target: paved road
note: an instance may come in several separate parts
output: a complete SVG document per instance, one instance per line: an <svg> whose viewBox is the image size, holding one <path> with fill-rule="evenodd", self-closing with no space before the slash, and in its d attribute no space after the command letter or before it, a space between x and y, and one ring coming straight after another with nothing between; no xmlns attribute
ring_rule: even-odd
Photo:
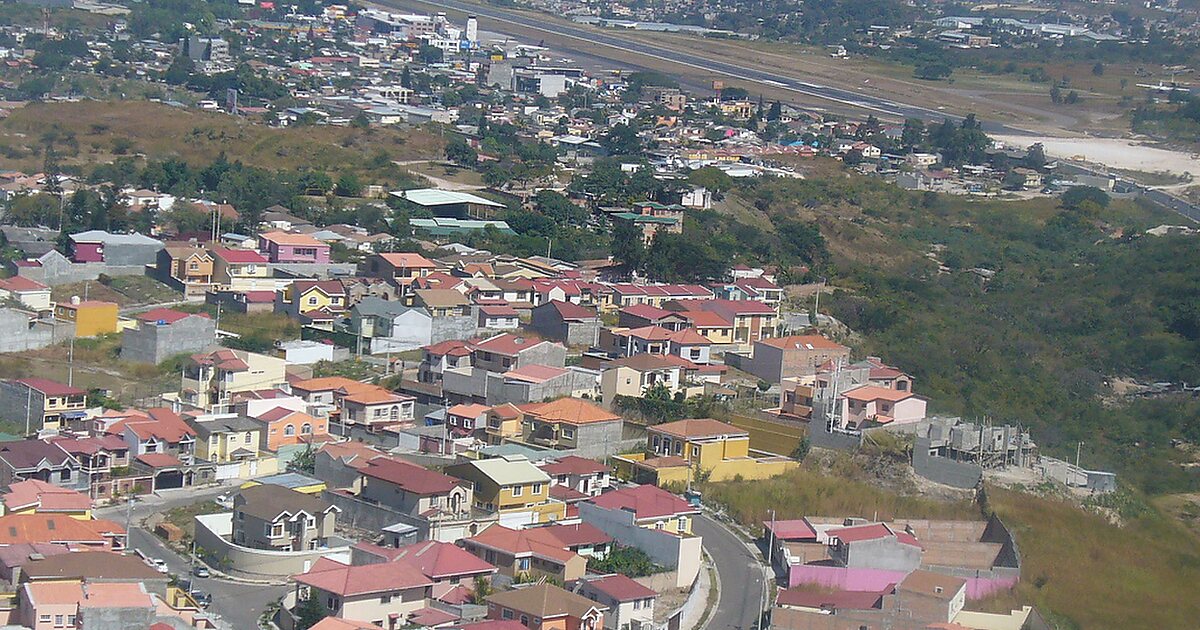
<svg viewBox="0 0 1200 630"><path fill-rule="evenodd" d="M758 557L744 541L726 528L707 516L698 516L693 522L694 532L703 537L703 545L712 558L720 579L721 593L716 609L703 630L752 630L757 628L762 615L762 603L764 584L763 566Z"/></svg>
<svg viewBox="0 0 1200 630"><path fill-rule="evenodd" d="M214 497L218 494L228 491L230 487L216 487L199 490L186 489L161 492L160 496L147 498L134 504L128 512L132 526L129 531L130 547L150 557L161 559L166 562L171 573L181 577L191 577L194 589L210 593L214 599L210 609L234 630L251 630L258 627L258 620L265 609L287 591L287 586L245 584L210 578L196 578L190 576L191 566L189 560L170 549L156 536L137 525L147 516L201 500ZM128 506L120 505L97 510L97 516L125 523Z"/></svg>

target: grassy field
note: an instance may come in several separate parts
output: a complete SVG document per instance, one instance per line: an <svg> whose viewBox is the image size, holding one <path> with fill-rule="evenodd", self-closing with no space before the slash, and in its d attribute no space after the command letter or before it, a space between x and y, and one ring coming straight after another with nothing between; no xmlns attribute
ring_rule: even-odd
<svg viewBox="0 0 1200 630"><path fill-rule="evenodd" d="M1029 603L1062 628L1189 628L1200 615L1200 599L1195 597L1195 585L1200 582L1200 539L1169 516L1134 497L1121 511L1120 525L1065 498L1048 497L988 487L988 508L996 512L1014 533L1023 561L1022 580L1012 592L971 604L971 608L1003 612ZM801 469L768 481L709 483L703 487L705 503L723 505L731 516L757 533L773 508L778 519L806 516L857 516L884 520L893 518L982 519L980 505L966 501L941 501L920 496L899 496L873 483Z"/></svg>
<svg viewBox="0 0 1200 630"><path fill-rule="evenodd" d="M170 302L182 299L182 293L176 291L153 278L146 276L125 276L113 278L106 284L95 281L59 285L52 288L52 299L58 302L69 301L74 295L82 298L86 295L88 299L114 302L122 307Z"/></svg>
<svg viewBox="0 0 1200 630"><path fill-rule="evenodd" d="M22 157L0 157L0 167L32 171L41 168L42 138L51 131L73 139L78 153L64 157L63 164L82 166L107 162L121 156L113 153L118 140L133 143L124 153L154 159L179 158L194 164L207 164L223 153L227 159L275 169L309 168L337 173L352 169L362 173L383 172L394 167L391 161L441 158L443 141L436 134L420 129L373 128L368 130L339 127L272 128L223 114L180 109L149 102L84 102L72 103L32 103L15 110L0 126L0 154Z"/></svg>
<svg viewBox="0 0 1200 630"><path fill-rule="evenodd" d="M990 505L1015 534L1023 559L1023 578L1011 597L989 601L989 609L1002 610L1014 602L1031 603L1052 614L1053 621L1070 628L1192 628L1200 617L1200 601L1195 592L1200 579L1200 538L1157 510L1146 505L1140 516L1128 519L1119 527L1103 517L1080 509L1066 501L989 488Z"/></svg>
<svg viewBox="0 0 1200 630"><path fill-rule="evenodd" d="M979 509L970 502L944 502L916 496L902 496L868 482L826 475L804 467L772 479L757 481L737 481L705 484L703 488L704 500L707 504L720 504L734 519L756 531L761 531L761 523L771 518L767 510L774 509L776 519L789 519L807 516L855 516L884 519L899 518L923 518L970 519L979 517Z"/></svg>

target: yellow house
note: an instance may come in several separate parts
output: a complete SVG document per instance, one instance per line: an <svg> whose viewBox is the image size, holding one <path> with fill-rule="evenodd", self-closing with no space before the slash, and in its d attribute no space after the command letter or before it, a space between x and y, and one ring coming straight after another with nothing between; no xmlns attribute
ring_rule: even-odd
<svg viewBox="0 0 1200 630"><path fill-rule="evenodd" d="M235 393L276 388L286 384L286 363L284 359L241 350L222 348L212 352L193 355L185 365L181 381L182 388L177 396L166 396L170 400L207 411L216 410L232 403L232 397Z"/></svg>
<svg viewBox="0 0 1200 630"><path fill-rule="evenodd" d="M681 485L700 476L715 481L724 481L739 478L752 480L769 478L781 474L798 466L798 462L789 458L750 451L750 433L735 426L712 419L689 419L648 427L646 453L617 456L614 463L618 474L643 483L653 483L660 486Z"/></svg>
<svg viewBox="0 0 1200 630"><path fill-rule="evenodd" d="M515 455L467 462L446 467L443 471L449 475L472 482L474 486L474 502L477 509L498 513L501 523L511 527L554 522L565 518L566 504L550 498L549 493L551 482L549 475L535 466L525 456Z"/></svg>
<svg viewBox="0 0 1200 630"><path fill-rule="evenodd" d="M734 344L734 323L717 313L706 311L686 311L679 314L687 319L696 332L714 344Z"/></svg>
<svg viewBox="0 0 1200 630"><path fill-rule="evenodd" d="M287 312L294 317L316 311L327 311L331 313L340 313L346 310L347 301L345 288L339 280L296 280L283 291L283 301L287 306Z"/></svg>
<svg viewBox="0 0 1200 630"><path fill-rule="evenodd" d="M256 251L243 249L214 248L212 252L213 256L213 282L222 288L234 291L275 290L275 284L269 263L265 256Z"/></svg>
<svg viewBox="0 0 1200 630"><path fill-rule="evenodd" d="M259 445L261 437L261 425L252 419L233 413L227 414L209 414L184 417L187 422L196 432L195 458L219 464L255 459L259 458Z"/></svg>
<svg viewBox="0 0 1200 630"><path fill-rule="evenodd" d="M522 437L524 415L519 408L511 403L505 403L491 408L486 415L486 426L485 430L487 442L492 445L502 444L507 440L513 440Z"/></svg>
<svg viewBox="0 0 1200 630"><path fill-rule="evenodd" d="M79 301L72 300L71 302L56 304L54 311L55 317L60 320L75 324L75 337L88 337L117 332L119 328L118 323L118 307L117 303L93 300Z"/></svg>
<svg viewBox="0 0 1200 630"><path fill-rule="evenodd" d="M0 381L0 409L6 410L11 418L16 419L26 416L29 420L29 430L33 432L44 430L60 430L68 420L78 420L86 416L87 400L86 390L43 378L31 377L27 378Z"/></svg>

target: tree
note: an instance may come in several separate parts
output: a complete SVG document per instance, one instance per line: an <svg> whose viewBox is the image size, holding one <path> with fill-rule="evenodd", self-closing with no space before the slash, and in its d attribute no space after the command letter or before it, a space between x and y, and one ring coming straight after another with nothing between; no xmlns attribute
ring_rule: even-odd
<svg viewBox="0 0 1200 630"><path fill-rule="evenodd" d="M439 48L428 45L422 45L416 55L417 60L424 64L428 65L442 63L444 59L444 52Z"/></svg>
<svg viewBox="0 0 1200 630"><path fill-rule="evenodd" d="M610 155L641 155L642 145L635 128L627 124L619 124L614 126L600 139L600 143Z"/></svg>
<svg viewBox="0 0 1200 630"><path fill-rule="evenodd" d="M288 464L288 468L306 474L314 474L315 470L315 456L316 452L310 444L307 448L294 456Z"/></svg>
<svg viewBox="0 0 1200 630"><path fill-rule="evenodd" d="M33 194L22 194L11 201L8 208L7 217L11 222L17 225L30 227L43 226L52 226L57 224L60 206L60 202L58 198L52 195L40 193Z"/></svg>
<svg viewBox="0 0 1200 630"><path fill-rule="evenodd" d="M1025 185L1026 179L1025 175L1015 170L1011 170L1005 174L1002 183L1003 188L1007 190L1022 190Z"/></svg>
<svg viewBox="0 0 1200 630"><path fill-rule="evenodd" d="M295 627L299 630L308 630L324 619L327 615L327 611L318 599L314 595L310 594L309 596L299 601L293 610L293 614L296 618L296 622Z"/></svg>
<svg viewBox="0 0 1200 630"><path fill-rule="evenodd" d="M1076 210L1080 208L1084 203L1089 202L1095 204L1101 208L1107 207L1110 201L1109 195L1104 191L1096 187L1090 186L1075 186L1064 192L1060 199L1060 204L1065 208Z"/></svg>
<svg viewBox="0 0 1200 630"><path fill-rule="evenodd" d="M478 160L477 152L470 146L464 138L455 136L447 142L445 150L445 155L448 161L461 166L471 167L476 165Z"/></svg>
<svg viewBox="0 0 1200 630"><path fill-rule="evenodd" d="M188 83L195 70L195 65L191 58L187 55L178 55L172 61L170 65L163 75L163 80L172 85L184 85Z"/></svg>
<svg viewBox="0 0 1200 630"><path fill-rule="evenodd" d="M1045 167L1047 160L1044 151L1044 146L1040 143L1036 143L1029 147L1023 160L1025 167L1040 171Z"/></svg>
<svg viewBox="0 0 1200 630"><path fill-rule="evenodd" d="M640 269L643 263L645 255L645 248L641 230L631 222L625 221L620 221L614 227L612 235L611 253L614 260L632 269Z"/></svg>
<svg viewBox="0 0 1200 630"><path fill-rule="evenodd" d="M367 129L370 125L370 121L365 112L360 112L354 116L350 122L350 127L361 129Z"/></svg>
<svg viewBox="0 0 1200 630"><path fill-rule="evenodd" d="M1076 90L1072 90L1068 92L1063 101L1066 104L1071 105L1076 104L1079 100L1079 95Z"/></svg>
<svg viewBox="0 0 1200 630"><path fill-rule="evenodd" d="M926 80L941 80L950 77L952 73L951 67L944 63L936 62L922 65L917 67L914 71L914 77Z"/></svg>
<svg viewBox="0 0 1200 630"><path fill-rule="evenodd" d="M901 144L907 148L913 148L921 145L924 143L926 131L924 122L920 119L914 118L910 118L905 120L901 138Z"/></svg>
<svg viewBox="0 0 1200 630"><path fill-rule="evenodd" d="M340 175L338 179L334 190L336 195L344 197L359 197L363 186L357 175L348 172Z"/></svg>
<svg viewBox="0 0 1200 630"><path fill-rule="evenodd" d="M772 122L780 120L782 116L781 102L777 101L773 101L766 115L766 120Z"/></svg>
<svg viewBox="0 0 1200 630"><path fill-rule="evenodd" d="M549 190L541 190L536 194L534 203L538 212L552 220L558 225L565 225L579 227L585 226L590 215L587 210L574 203L567 197L557 192Z"/></svg>
<svg viewBox="0 0 1200 630"><path fill-rule="evenodd" d="M707 166L691 171L688 175L688 180L691 184L705 188L713 194L714 199L720 200L726 192L732 189L734 185L734 179L723 171L715 167Z"/></svg>
<svg viewBox="0 0 1200 630"><path fill-rule="evenodd" d="M1057 84L1051 87L1049 94L1053 104L1061 104L1063 101L1061 90Z"/></svg>
<svg viewBox="0 0 1200 630"><path fill-rule="evenodd" d="M1105 67L1102 62L1097 62L1092 68L1092 74L1098 77L1103 75L1105 71Z"/></svg>

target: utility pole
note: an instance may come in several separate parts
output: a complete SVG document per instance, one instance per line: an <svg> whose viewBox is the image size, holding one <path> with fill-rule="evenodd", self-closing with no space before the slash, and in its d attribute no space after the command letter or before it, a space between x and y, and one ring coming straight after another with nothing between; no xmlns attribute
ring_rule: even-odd
<svg viewBox="0 0 1200 630"><path fill-rule="evenodd" d="M771 533L768 541L767 560L768 567L774 568L772 564L774 543L776 539L775 534L776 510L770 508L769 512L771 516L771 527L770 531Z"/></svg>
<svg viewBox="0 0 1200 630"><path fill-rule="evenodd" d="M26 407L25 430L25 434L27 437L30 433L31 412L32 396L32 387L26 384L27 390L27 402ZM43 404L43 412L44 410L44 402Z"/></svg>
<svg viewBox="0 0 1200 630"><path fill-rule="evenodd" d="M1077 470L1080 466L1080 462L1081 448L1084 442L1080 440L1077 444L1077 448L1076 459L1075 463Z"/></svg>
<svg viewBox="0 0 1200 630"><path fill-rule="evenodd" d="M69 345L68 370L68 386L73 386L73 354L75 342L75 334L72 334Z"/></svg>

